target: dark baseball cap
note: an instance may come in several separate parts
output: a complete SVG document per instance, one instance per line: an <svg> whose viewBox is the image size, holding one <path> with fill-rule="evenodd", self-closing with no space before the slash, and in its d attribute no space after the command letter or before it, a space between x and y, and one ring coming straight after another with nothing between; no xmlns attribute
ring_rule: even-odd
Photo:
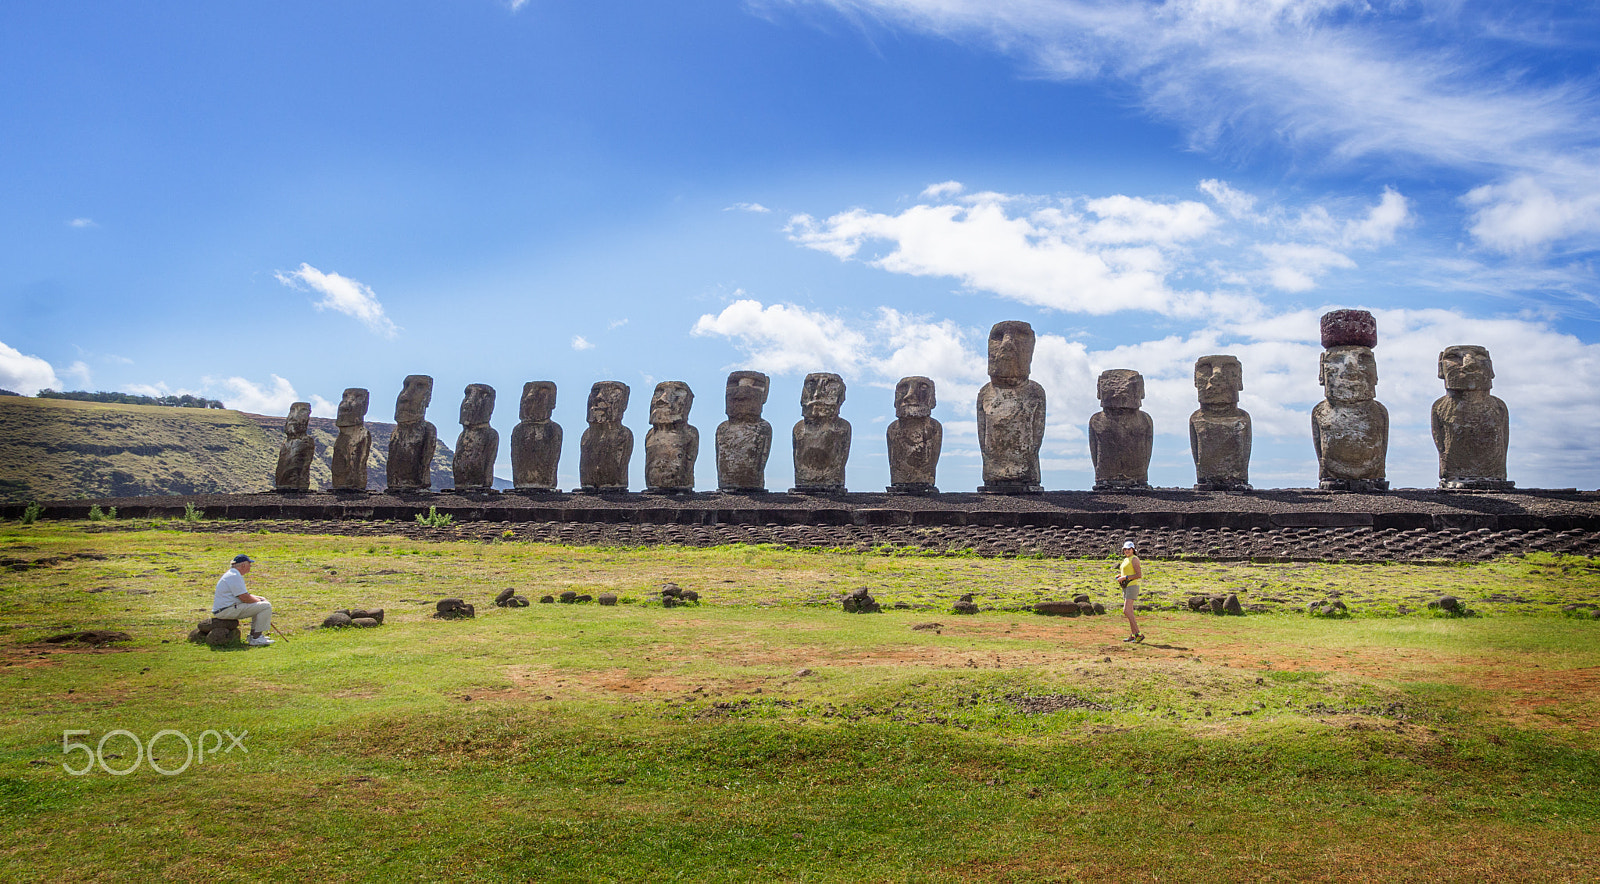
<svg viewBox="0 0 1600 884"><path fill-rule="evenodd" d="M233 558L232 562L233 564L246 563L254 563L255 560L245 554L239 554Z"/></svg>

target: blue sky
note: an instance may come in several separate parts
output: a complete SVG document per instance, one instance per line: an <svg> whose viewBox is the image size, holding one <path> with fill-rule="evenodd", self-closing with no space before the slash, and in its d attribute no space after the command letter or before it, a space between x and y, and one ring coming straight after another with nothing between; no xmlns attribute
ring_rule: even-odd
<svg viewBox="0 0 1600 884"><path fill-rule="evenodd" d="M1513 422L1509 475L1523 487L1600 486L1600 126L1600 20L1586 4L1236 0L1142 3L1023 0L736 0L690 3L453 0L449 2L7 4L0 21L0 387L199 393L251 412L282 413L299 398L327 417L344 386L366 386L383 421L406 373L436 377L432 420L453 444L462 387L487 382L501 393L494 423L508 441L523 381L557 381L565 484L574 486L587 387L602 378L630 383L638 486L649 392L657 380L686 380L700 395L691 420L705 436L697 484L715 486L711 441L727 371L752 367L772 374L770 488L790 485L789 433L807 371L838 370L850 385L843 415L856 427L848 485L872 491L888 481L883 432L899 376L933 376L946 429L940 487L968 491L980 482L972 412L989 324L1027 319L1041 336L1034 371L1050 397L1044 484L1065 489L1092 485L1085 431L1101 369L1141 370L1158 434L1150 479L1161 486L1193 484L1186 432L1194 358L1216 352L1241 356L1257 441L1251 475L1258 488L1314 485L1308 414L1317 400L1317 317L1328 308L1365 307L1379 316L1379 397L1392 413L1389 477L1397 486L1433 486L1438 469L1427 426L1438 350L1453 343L1489 346Z"/></svg>

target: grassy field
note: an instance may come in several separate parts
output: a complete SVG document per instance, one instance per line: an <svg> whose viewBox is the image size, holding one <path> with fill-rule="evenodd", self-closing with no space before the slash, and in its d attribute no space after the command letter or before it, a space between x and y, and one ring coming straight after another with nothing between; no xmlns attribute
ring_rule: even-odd
<svg viewBox="0 0 1600 884"><path fill-rule="evenodd" d="M0 537L0 880L1091 881L1347 880L1593 881L1600 833L1600 622L1560 615L1558 603L1600 601L1600 562L1546 556L1467 566L1229 565L1150 561L1148 594L1158 605L1196 591L1240 591L1242 600L1334 595L1359 602L1349 620L1280 613L1231 618L1161 610L1144 615L1145 645L1125 645L1120 617L1045 619L1020 607L1085 591L1111 606L1111 561L897 556L737 547L616 549L420 540L116 530L86 523L1 524ZM268 648L213 649L184 642L227 559L240 550L260 559L249 585L272 599L290 639ZM527 594L615 591L624 603L492 609L490 599L506 586ZM385 607L386 625L369 631L307 629L336 607ZM124 629L135 639L117 650L43 644L55 632ZM891 608L881 615L844 615L836 597L862 585ZM664 580L701 593L702 605L667 609L649 599ZM1448 591L1483 614L1455 619L1412 607ZM478 604L476 620L433 621L432 601L449 595ZM991 611L955 617L948 604L967 591ZM194 760L182 740L226 748Z"/></svg>

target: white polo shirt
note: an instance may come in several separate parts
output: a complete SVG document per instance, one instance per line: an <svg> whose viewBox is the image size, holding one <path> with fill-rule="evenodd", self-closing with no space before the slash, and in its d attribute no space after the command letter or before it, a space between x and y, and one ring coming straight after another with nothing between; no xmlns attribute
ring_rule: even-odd
<svg viewBox="0 0 1600 884"><path fill-rule="evenodd" d="M239 603L237 596L248 593L243 575L236 569L231 567L217 582L212 609L214 613Z"/></svg>

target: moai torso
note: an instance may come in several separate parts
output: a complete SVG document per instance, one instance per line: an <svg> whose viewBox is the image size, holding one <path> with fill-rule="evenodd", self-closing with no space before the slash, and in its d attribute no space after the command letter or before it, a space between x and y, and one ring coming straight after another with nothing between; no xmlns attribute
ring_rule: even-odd
<svg viewBox="0 0 1600 884"><path fill-rule="evenodd" d="M593 384L588 403L588 426L580 439L580 484L583 491L626 491L628 486L628 470L633 448L633 433L621 423L628 403L629 387L620 381L603 381Z"/></svg>
<svg viewBox="0 0 1600 884"><path fill-rule="evenodd" d="M766 490L764 472L772 443L772 427L760 416L769 392L769 379L764 373L752 371L734 371L727 378L725 394L727 420L720 424L716 432L716 449L719 490L727 492L761 492Z"/></svg>
<svg viewBox="0 0 1600 884"><path fill-rule="evenodd" d="M453 465L454 488L459 491L469 490L478 491L491 489L493 485L493 469L498 451L498 433L490 425L496 394L492 387L484 384L470 384L465 389L459 417L462 428L457 440Z"/></svg>
<svg viewBox="0 0 1600 884"><path fill-rule="evenodd" d="M838 415L845 396L845 384L839 375L831 373L812 373L805 378L801 399L803 419L794 425L792 432L796 491L844 492L846 464L850 451L852 429L850 424Z"/></svg>
<svg viewBox="0 0 1600 884"><path fill-rule="evenodd" d="M1509 413L1504 402L1490 393L1494 372L1488 350L1479 346L1459 345L1447 348L1439 356L1439 377L1445 380L1447 393L1433 404L1431 412L1432 433L1439 455L1441 488L1460 489L1504 490L1515 486L1506 479L1506 458L1509 440Z"/></svg>
<svg viewBox="0 0 1600 884"><path fill-rule="evenodd" d="M1197 480L1196 490L1228 491L1249 490L1248 471L1252 441L1252 428L1249 414L1237 406L1239 394L1242 389L1242 366L1236 357L1224 355L1202 357L1195 363L1194 380L1201 407L1189 417L1189 433Z"/></svg>
<svg viewBox="0 0 1600 884"><path fill-rule="evenodd" d="M372 441L370 431L365 427L364 420L369 404L369 392L362 388L347 388L342 395L336 420L339 429L331 459L332 475L332 488L337 491L365 491L369 483L368 466Z"/></svg>
<svg viewBox="0 0 1600 884"><path fill-rule="evenodd" d="M651 401L650 414L651 429L647 432L645 442L646 491L675 493L692 492L694 485L694 468L699 448L699 434L696 428L688 424L688 416L693 403L693 392L685 382L668 381L657 384Z"/></svg>
<svg viewBox="0 0 1600 884"><path fill-rule="evenodd" d="M1378 377L1375 356L1368 345L1338 343L1339 338L1330 339L1325 332L1320 377L1327 397L1314 408L1312 415L1313 441L1319 464L1319 484L1326 490L1380 491L1386 489L1386 455L1389 427L1387 409L1373 397ZM1375 331L1362 339L1375 339Z"/></svg>
<svg viewBox="0 0 1600 884"><path fill-rule="evenodd" d="M990 382L979 390L976 406L978 438L983 461L983 491L1003 493L1009 491L1029 492L1040 490L1041 473L1039 459L1045 429L1046 399L1043 387L1028 378L1036 336L1026 322L1009 321L996 324L991 330L988 345Z"/></svg>
<svg viewBox="0 0 1600 884"><path fill-rule="evenodd" d="M556 401L557 385L548 381L533 381L525 384L520 403L519 422L512 432L511 451L514 486L518 489L535 490L554 490L557 486L557 472L563 438L562 428L551 419Z"/></svg>
<svg viewBox="0 0 1600 884"><path fill-rule="evenodd" d="M387 488L391 491L429 490L432 486L431 467L437 441L437 431L433 424L425 419L426 408L431 401L433 378L423 375L407 376L397 401L395 414L396 426L388 445Z"/></svg>
<svg viewBox="0 0 1600 884"><path fill-rule="evenodd" d="M1148 468L1153 446L1153 422L1149 415L1140 410L1144 393L1143 378L1137 371L1125 369L1103 371L1098 380L1098 393L1103 409L1091 417L1088 431L1091 459L1094 465L1096 478L1094 489L1098 491L1148 488Z"/></svg>
<svg viewBox="0 0 1600 884"><path fill-rule="evenodd" d="M936 404L934 382L926 377L914 376L901 379L895 390L896 419L887 429L888 455L891 485L889 491L933 491L942 447L942 425L930 415Z"/></svg>
<svg viewBox="0 0 1600 884"><path fill-rule="evenodd" d="M292 404L285 423L286 438L281 445L275 473L275 489L279 491L296 491L303 492L309 490L311 465L315 455L315 442L308 434L310 414L310 404L305 402L297 402Z"/></svg>

